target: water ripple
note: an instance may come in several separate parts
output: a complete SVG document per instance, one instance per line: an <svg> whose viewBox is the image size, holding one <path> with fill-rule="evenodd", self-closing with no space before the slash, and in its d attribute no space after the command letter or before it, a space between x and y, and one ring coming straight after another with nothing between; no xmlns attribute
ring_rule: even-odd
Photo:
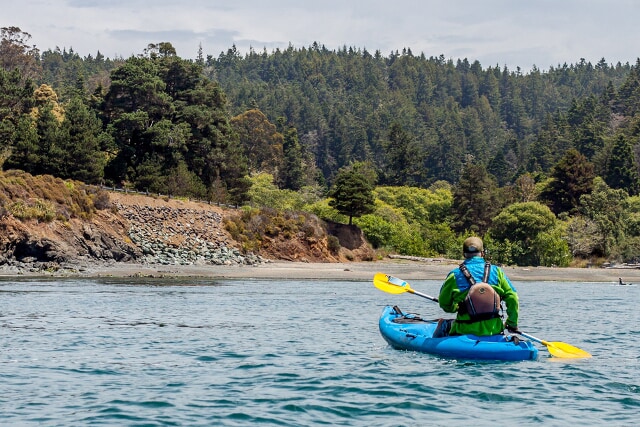
<svg viewBox="0 0 640 427"><path fill-rule="evenodd" d="M483 362L448 360L418 353L393 350L384 343L377 330L377 319L384 304L399 304L404 311L421 313L425 317L439 317L438 306L406 295L389 296L362 282L224 281L218 286L201 286L203 282L155 285L152 279L139 284L111 278L107 281L69 280L1 282L0 332L2 336L0 418L2 425L46 426L173 426L247 426L396 426L519 425L531 426L636 425L640 401L640 362L636 343L640 330L629 318L640 295L640 287L611 295L606 284L520 283L523 330L548 340L568 342L595 354L590 360L561 360L550 357L542 345L538 362ZM412 285L428 293L436 293L441 283L428 281ZM565 314L567 300L572 300L570 315Z"/></svg>

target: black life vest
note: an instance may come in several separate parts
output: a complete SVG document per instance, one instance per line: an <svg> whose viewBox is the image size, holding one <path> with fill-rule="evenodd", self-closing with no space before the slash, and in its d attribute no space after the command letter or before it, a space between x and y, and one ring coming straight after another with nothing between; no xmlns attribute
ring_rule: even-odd
<svg viewBox="0 0 640 427"><path fill-rule="evenodd" d="M486 262L482 282L476 282L465 265L461 264L459 268L462 273L469 283L470 287L467 295L459 310L460 313L468 313L470 317L470 321L463 321L455 320L461 323L472 323L484 320L500 317L501 300L499 295L495 290L488 282L491 266L489 262Z"/></svg>

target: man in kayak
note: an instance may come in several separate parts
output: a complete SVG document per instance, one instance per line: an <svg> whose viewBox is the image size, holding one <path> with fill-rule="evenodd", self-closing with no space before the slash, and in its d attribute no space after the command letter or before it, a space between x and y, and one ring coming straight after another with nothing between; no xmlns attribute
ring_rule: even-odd
<svg viewBox="0 0 640 427"><path fill-rule="evenodd" d="M463 244L463 250L464 260L460 266L449 273L441 288L439 296L439 305L444 311L458 314L453 322L444 322L434 336L457 335L471 334L479 336L493 335L503 333L505 326L509 332L517 333L519 303L516 290L502 269L485 261L483 243L479 237L468 237ZM507 319L504 324L501 316L502 306L501 301L506 304ZM450 328L446 323L451 323Z"/></svg>

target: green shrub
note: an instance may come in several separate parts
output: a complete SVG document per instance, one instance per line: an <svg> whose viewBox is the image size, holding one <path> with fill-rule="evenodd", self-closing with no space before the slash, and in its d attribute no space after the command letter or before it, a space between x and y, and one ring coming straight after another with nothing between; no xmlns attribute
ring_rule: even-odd
<svg viewBox="0 0 640 427"><path fill-rule="evenodd" d="M9 204L6 209L15 217L21 220L26 220L35 219L40 221L49 222L56 218L56 212L52 203L44 200L37 199L30 202L26 202L23 200L18 200Z"/></svg>
<svg viewBox="0 0 640 427"><path fill-rule="evenodd" d="M327 244L328 248L333 254L337 254L339 251L341 247L339 240L336 236L330 235L327 238Z"/></svg>

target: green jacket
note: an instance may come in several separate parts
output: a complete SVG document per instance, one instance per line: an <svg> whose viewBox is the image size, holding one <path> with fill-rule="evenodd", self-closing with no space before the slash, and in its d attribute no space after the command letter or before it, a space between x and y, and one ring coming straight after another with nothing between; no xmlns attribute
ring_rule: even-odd
<svg viewBox="0 0 640 427"><path fill-rule="evenodd" d="M465 323L453 322L449 335L455 335L471 334L479 336L493 335L502 333L505 325L517 327L518 319L519 302L517 292L513 285L500 267L492 265L488 282L496 291L506 306L507 318L504 325L501 318L494 318L471 323ZM469 289L469 284L458 267L450 272L441 288L439 296L439 305L444 311L457 314L459 305L463 303ZM485 262L480 256L467 259L463 262L477 283L481 282L483 277ZM458 313L456 320L469 320L470 316L466 313L462 314Z"/></svg>

